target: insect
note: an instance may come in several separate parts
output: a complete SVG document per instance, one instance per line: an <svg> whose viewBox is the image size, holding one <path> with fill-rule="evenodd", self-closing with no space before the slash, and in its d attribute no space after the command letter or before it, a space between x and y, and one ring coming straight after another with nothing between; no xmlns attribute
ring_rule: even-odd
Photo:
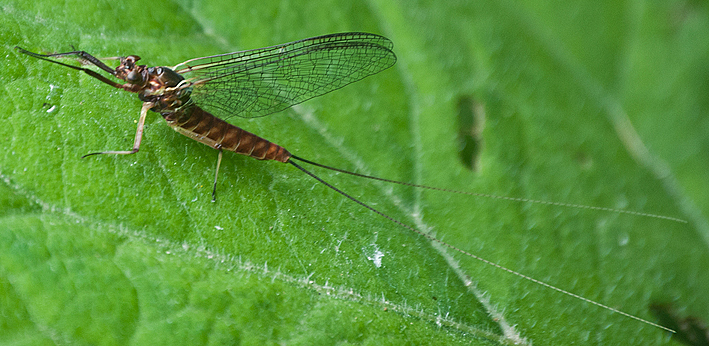
<svg viewBox="0 0 709 346"><path fill-rule="evenodd" d="M191 59L172 67L150 67L136 64L141 58L135 55L121 57L119 67L111 68L95 57L83 51L51 54L39 54L15 47L24 54L83 72L96 79L115 88L135 93L143 103L137 127L133 148L129 150L95 152L83 156L112 154L117 155L129 155L139 152L147 111L158 112L175 131L218 150L219 154L216 166L212 196L215 201L219 169L224 149L262 160L272 160L288 163L339 194L367 209L413 232L453 250L512 274L561 293L619 314L668 331L672 330L535 279L482 258L448 243L388 215L337 188L303 167L304 163L363 178L427 189L536 203L544 203L570 207L597 209L681 221L674 218L622 210L529 200L472 193L412 184L356 173L321 164L293 155L283 147L222 120L231 116L251 118L265 116L337 89L382 71L394 65L396 61L392 41L379 35L364 33L341 33L310 38L264 48ZM74 57L91 64L125 83L118 83L93 70L68 64L54 58Z"/></svg>

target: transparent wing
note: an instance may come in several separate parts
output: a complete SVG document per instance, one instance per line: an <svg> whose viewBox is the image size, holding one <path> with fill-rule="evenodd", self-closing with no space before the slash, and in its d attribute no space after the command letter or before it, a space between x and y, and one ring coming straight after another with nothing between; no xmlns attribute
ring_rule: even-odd
<svg viewBox="0 0 709 346"><path fill-rule="evenodd" d="M199 106L221 118L227 118L234 115L248 118L264 116L340 88L390 67L395 63L396 57L392 51L393 43L388 39L378 35L363 33L341 33L310 38L276 46L193 59L175 66L174 70L183 75L193 86L192 99Z"/></svg>

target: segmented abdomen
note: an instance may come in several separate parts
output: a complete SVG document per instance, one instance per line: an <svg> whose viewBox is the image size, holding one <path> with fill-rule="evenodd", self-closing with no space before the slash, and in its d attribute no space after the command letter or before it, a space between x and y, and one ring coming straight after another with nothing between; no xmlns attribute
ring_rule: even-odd
<svg viewBox="0 0 709 346"><path fill-rule="evenodd" d="M292 156L286 149L269 141L226 122L205 111L196 105L171 113L162 113L163 117L173 129L187 136L216 149L228 150L262 160L274 160L286 163Z"/></svg>

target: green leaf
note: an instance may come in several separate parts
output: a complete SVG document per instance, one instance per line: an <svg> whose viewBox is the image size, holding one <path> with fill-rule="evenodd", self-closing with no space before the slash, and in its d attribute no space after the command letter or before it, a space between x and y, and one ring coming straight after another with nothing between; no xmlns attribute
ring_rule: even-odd
<svg viewBox="0 0 709 346"><path fill-rule="evenodd" d="M399 61L394 68L290 110L261 119L230 121L314 161L383 177L467 191L639 211L688 219L688 224L638 216L487 199L383 185L314 169L319 176L397 219L433 234L454 246L534 278L651 321L649 305L668 301L685 314L708 319L709 259L708 139L709 71L708 65L709 8L698 2L647 3L599 2L399 2L317 1L277 2L179 1L148 5L139 1L10 1L0 15L4 54L0 146L0 342L16 344L536 344L673 344L667 332L562 294L447 249L362 208L287 165L226 153L221 167L217 203L210 202L216 152L169 129L158 116L150 115L139 154L80 158L83 154L103 150L124 150L131 147L141 101L81 73L19 54L14 45L38 52L70 51L73 46L100 57L136 54L149 66L172 66L189 58L271 45L332 32L359 31L379 33L393 39ZM460 158L476 152L459 148L464 141L478 146L478 158Z"/></svg>

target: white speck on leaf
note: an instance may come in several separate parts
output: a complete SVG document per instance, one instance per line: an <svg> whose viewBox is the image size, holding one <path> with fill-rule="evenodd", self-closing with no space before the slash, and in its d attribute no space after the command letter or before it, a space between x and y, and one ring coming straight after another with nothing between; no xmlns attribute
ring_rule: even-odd
<svg viewBox="0 0 709 346"><path fill-rule="evenodd" d="M384 253L377 249L371 257L370 256L366 257L374 263L375 267L380 268L382 265L382 258L384 257Z"/></svg>

